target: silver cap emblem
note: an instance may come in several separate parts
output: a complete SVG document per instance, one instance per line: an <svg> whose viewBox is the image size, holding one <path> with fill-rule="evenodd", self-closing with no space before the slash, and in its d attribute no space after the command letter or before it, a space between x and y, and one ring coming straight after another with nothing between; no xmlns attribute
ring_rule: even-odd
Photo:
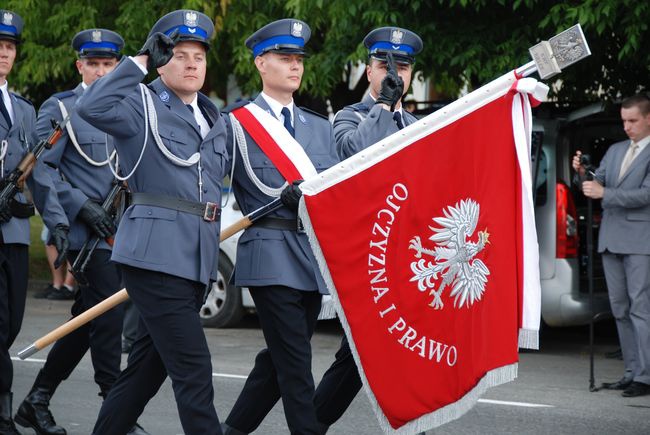
<svg viewBox="0 0 650 435"><path fill-rule="evenodd" d="M302 35L303 26L301 23L297 22L293 22L292 24L291 35L295 37L301 37Z"/></svg>
<svg viewBox="0 0 650 435"><path fill-rule="evenodd" d="M188 27L196 27L197 25L198 19L198 15L196 12L192 11L188 11L185 13L184 20L184 25Z"/></svg>
<svg viewBox="0 0 650 435"><path fill-rule="evenodd" d="M12 25L13 18L13 14L9 12L4 12L3 17L3 24L8 26Z"/></svg>
<svg viewBox="0 0 650 435"><path fill-rule="evenodd" d="M401 44L403 39L404 34L405 33L398 29L394 29L393 31L392 29L390 41L393 44Z"/></svg>
<svg viewBox="0 0 650 435"><path fill-rule="evenodd" d="M102 32L99 30L94 30L92 33L92 42L96 43L100 43L102 39Z"/></svg>

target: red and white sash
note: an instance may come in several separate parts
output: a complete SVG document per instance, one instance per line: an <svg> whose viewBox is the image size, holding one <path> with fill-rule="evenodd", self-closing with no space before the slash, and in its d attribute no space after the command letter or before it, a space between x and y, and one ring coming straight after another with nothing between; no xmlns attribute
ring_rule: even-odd
<svg viewBox="0 0 650 435"><path fill-rule="evenodd" d="M235 109L232 114L244 128L264 153L272 162L289 184L298 179L305 180L317 174L316 169L302 147L291 135L279 120L254 103L249 103L248 105Z"/></svg>

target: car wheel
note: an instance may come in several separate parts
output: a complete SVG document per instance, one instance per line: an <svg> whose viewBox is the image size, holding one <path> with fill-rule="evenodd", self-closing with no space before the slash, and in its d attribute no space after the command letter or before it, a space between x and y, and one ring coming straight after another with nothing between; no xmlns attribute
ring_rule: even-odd
<svg viewBox="0 0 650 435"><path fill-rule="evenodd" d="M228 283L233 270L233 265L223 253L219 253L218 276L216 281L212 285L205 302L201 308L200 313L200 317L203 325L207 327L228 327L233 326L239 322L244 314L244 310L242 304L241 289Z"/></svg>

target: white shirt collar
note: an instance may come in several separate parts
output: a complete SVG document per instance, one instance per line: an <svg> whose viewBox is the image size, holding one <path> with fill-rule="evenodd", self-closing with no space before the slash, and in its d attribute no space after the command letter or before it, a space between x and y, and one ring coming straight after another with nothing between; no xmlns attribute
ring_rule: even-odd
<svg viewBox="0 0 650 435"><path fill-rule="evenodd" d="M82 80L81 85L83 90L86 90L87 89L89 85L88 85L84 82Z"/></svg>
<svg viewBox="0 0 650 435"><path fill-rule="evenodd" d="M4 85L0 86L1 91L2 89L3 100L8 112L11 119L12 123L15 122L14 118L14 114L12 102L10 96L8 89L8 81L5 81Z"/></svg>
<svg viewBox="0 0 650 435"><path fill-rule="evenodd" d="M275 117L282 122L284 121L284 117L281 113L282 107L287 107L292 115L291 121L294 126L294 115L293 117L294 109L294 104L293 99L289 104L284 106L279 102L263 92L259 93L264 99L271 109Z"/></svg>
<svg viewBox="0 0 650 435"><path fill-rule="evenodd" d="M650 135L649 135L637 142L636 142L639 148L637 155L642 151L643 151L645 147L649 144L650 144Z"/></svg>
<svg viewBox="0 0 650 435"><path fill-rule="evenodd" d="M210 129L209 125L198 105L198 94L196 94L194 100L189 104L193 110L194 117L198 125L199 125L202 138L206 137Z"/></svg>

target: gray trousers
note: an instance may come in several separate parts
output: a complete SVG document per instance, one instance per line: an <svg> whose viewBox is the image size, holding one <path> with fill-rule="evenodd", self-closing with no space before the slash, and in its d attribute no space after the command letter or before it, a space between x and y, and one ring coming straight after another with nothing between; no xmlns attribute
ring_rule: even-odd
<svg viewBox="0 0 650 435"><path fill-rule="evenodd" d="M605 251L602 257L612 311L617 327L625 368L624 378L650 385L650 255L614 254Z"/></svg>

